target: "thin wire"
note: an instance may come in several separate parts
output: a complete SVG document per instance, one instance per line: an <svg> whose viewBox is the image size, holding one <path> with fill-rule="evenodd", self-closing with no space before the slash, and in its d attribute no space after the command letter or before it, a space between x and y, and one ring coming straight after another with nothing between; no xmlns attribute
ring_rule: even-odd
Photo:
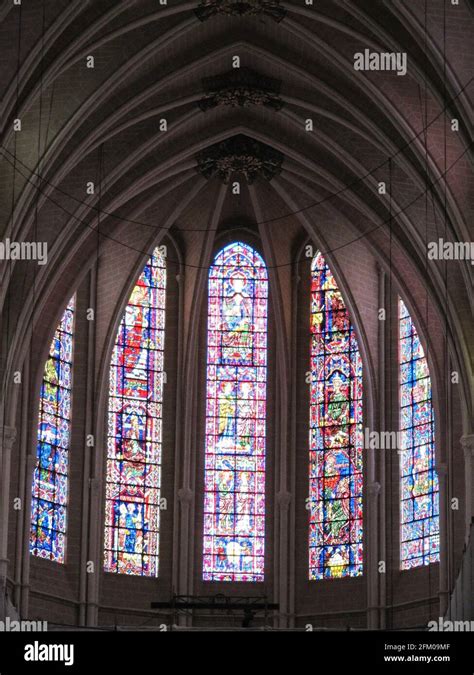
<svg viewBox="0 0 474 675"><path fill-rule="evenodd" d="M445 363L446 383L445 414L446 434L448 429L448 421L450 417L451 409L450 402L448 398L448 389L451 390L452 384L450 369L448 331L449 333L448 308L449 287L448 274L448 261L444 260L445 301ZM449 504L450 495L453 494L454 486L454 477L450 471L447 476L445 488L445 511L450 516L446 518L446 538L447 548L450 555L446 557L449 563L447 573L447 585L449 590L451 586L451 576L454 563L454 547L450 547L450 535L452 531L454 512L450 509ZM443 100L446 101L447 91L447 71L446 48L447 23L446 16L446 0L443 4ZM445 242L447 239L447 187L445 179L444 186L444 232ZM452 445L451 444L452 438L450 433L450 437L445 439L451 443L447 447L447 469L451 468ZM447 140L446 119L444 125L444 168L447 164ZM440 537L440 547L441 545L441 535Z"/></svg>
<svg viewBox="0 0 474 675"><path fill-rule="evenodd" d="M348 190L351 190L360 183L362 183L373 174L387 165L388 159L386 159L368 172L360 177L354 180L346 186L307 206L266 220L256 221L256 225L266 224L279 221L298 214L308 211L313 208L325 203L334 197L338 197ZM48 186L57 191L69 199L75 201L79 205L86 206L92 210L97 210L97 206L80 199L70 194L58 186L55 185L45 179L43 182ZM148 227L155 229L163 229L151 224L133 219L124 218L114 213L102 210L102 215L132 224ZM393 154L389 158L393 160L408 149L427 129L422 129ZM473 77L450 99L449 104L453 103L468 88L474 77ZM430 126L446 113L448 103L446 102L444 107L436 117L431 121ZM202 231L207 232L207 228L189 228L185 231ZM35 171L29 169L20 159L16 160L21 164L29 171L31 175L35 175ZM0 146L1 150L11 155L12 153L4 146Z"/></svg>
<svg viewBox="0 0 474 675"><path fill-rule="evenodd" d="M331 249L321 250L322 255L331 254L355 243L363 239L381 228L389 222L389 218L347 242ZM83 224L93 231L95 228L84 220L67 210L63 205L56 201L49 195L42 194L50 201L70 217ZM124 243L112 236L102 232L101 236L128 249L147 256L151 253L147 250L139 249ZM442 174L430 184L430 189L437 183L441 181L444 177L464 156L470 149L469 145L453 162L449 167L446 172ZM392 217L397 217L404 214L425 194L426 190L424 190L403 208L399 210L396 214L392 213ZM206 266L191 264L172 259L168 257L168 261L177 264L181 264L185 267L208 270L211 263ZM296 262L296 258L294 260L276 265L267 265L267 269L276 269L291 266ZM31 179L26 176L17 169L26 181L31 183L35 188L41 191L41 189L32 183ZM167 232L171 230L173 226L166 228L157 228ZM11 164L11 160L7 157L4 158ZM181 232L195 231L187 229Z"/></svg>
<svg viewBox="0 0 474 675"><path fill-rule="evenodd" d="M389 248L388 296L389 308L389 329L388 333L389 345L389 362L390 366L389 373L389 410L390 430L393 431L393 402L394 404L393 390L396 385L398 389L398 380L394 383L393 372L393 343L394 339L393 330L393 312L396 311L398 320L398 297L396 303L393 297L392 256L393 231L392 210L392 163L389 159L388 169L389 168ZM393 568L394 554L395 549L394 544L394 525L393 521L394 503L393 494L391 490L389 503L390 553L391 564L390 567L390 601L388 619L388 628L393 629L393 620L394 610L393 606L394 590L394 572ZM389 485L394 480L393 473L393 453L389 452Z"/></svg>
<svg viewBox="0 0 474 675"><path fill-rule="evenodd" d="M428 269L428 241L429 237L428 224L428 214L429 190L427 189L425 196L425 254L424 258L425 274L425 318L424 322L425 326L426 342L426 360L428 369L430 348L431 347L430 332L428 328L429 314ZM423 84L424 88L424 107L421 111L423 127L423 115L425 124L428 119L428 87L427 82L428 60L427 42L428 28L428 21L427 0L424 0L424 30L423 34L424 54ZM425 186L428 186L428 158L429 154L428 143L428 131L425 134L425 151L424 155L425 163ZM432 583L431 564L428 564L428 598L432 598ZM432 534L428 533L428 563L430 562L431 552L430 546ZM426 608L428 622L431 618L431 603L428 602ZM433 441L433 427L431 426L430 440ZM433 506L433 495L431 492L430 497ZM433 443L431 453L435 450ZM443 0L443 5L445 4L445 0ZM445 122L445 116L442 121ZM425 545L425 539L422 544Z"/></svg>

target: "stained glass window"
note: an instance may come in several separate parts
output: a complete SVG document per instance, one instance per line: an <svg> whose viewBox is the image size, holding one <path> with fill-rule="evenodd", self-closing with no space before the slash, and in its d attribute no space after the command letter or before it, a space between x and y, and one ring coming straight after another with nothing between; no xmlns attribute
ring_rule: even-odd
<svg viewBox="0 0 474 675"><path fill-rule="evenodd" d="M157 247L147 263L132 292L119 327L111 361L109 387L107 471L106 476L105 571L114 573L158 577L162 438L162 409L164 374L165 307L166 291L166 263Z"/></svg>
<svg viewBox="0 0 474 675"><path fill-rule="evenodd" d="M400 415L401 446L400 461L401 499L400 515L401 519L401 569L405 570L439 561L439 487L437 474L435 468L435 433L430 374L426 357L414 324L404 302L399 298L399 339Z"/></svg>
<svg viewBox="0 0 474 675"><path fill-rule="evenodd" d="M310 402L309 535L309 580L361 575L363 570L362 516L363 472L363 431L363 396L362 365L355 332L337 284L322 254L318 252L312 261L311 278L310 358L311 368Z"/></svg>
<svg viewBox="0 0 474 675"><path fill-rule="evenodd" d="M70 445L71 419L71 401L75 296L70 301L55 332L45 366L40 396L36 459L32 487L30 544L30 554L46 559L64 564L66 541L68 485L68 457Z"/></svg>
<svg viewBox="0 0 474 675"><path fill-rule="evenodd" d="M266 413L268 281L266 266L260 255L251 247L240 241L224 247L217 255L209 271L206 423L203 579L211 581L237 581L258 582L264 579L265 490L265 435Z"/></svg>

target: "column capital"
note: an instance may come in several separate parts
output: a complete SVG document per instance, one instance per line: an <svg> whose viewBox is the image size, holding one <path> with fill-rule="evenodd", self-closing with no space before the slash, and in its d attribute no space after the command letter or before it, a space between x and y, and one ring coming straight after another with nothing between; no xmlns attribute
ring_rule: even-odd
<svg viewBox="0 0 474 675"><path fill-rule="evenodd" d="M15 427L5 426L0 427L0 447L11 450L16 439L17 432Z"/></svg>
<svg viewBox="0 0 474 675"><path fill-rule="evenodd" d="M179 500L182 505L189 505L191 502L193 498L194 494L192 490L188 487L183 487L178 490L178 491L177 495Z"/></svg>
<svg viewBox="0 0 474 675"><path fill-rule="evenodd" d="M461 437L460 442L466 456L474 456L474 434L469 434Z"/></svg>
<svg viewBox="0 0 474 675"><path fill-rule="evenodd" d="M380 494L381 488L381 484L378 482L374 481L369 484L368 489L368 490L370 497L375 498Z"/></svg>
<svg viewBox="0 0 474 675"><path fill-rule="evenodd" d="M290 493L286 491L281 491L276 494L276 500L279 505L281 509L288 509L289 505L291 502L291 493Z"/></svg>
<svg viewBox="0 0 474 675"><path fill-rule="evenodd" d="M378 260L375 262L375 266L378 274L382 278L386 276L386 271L379 261Z"/></svg>

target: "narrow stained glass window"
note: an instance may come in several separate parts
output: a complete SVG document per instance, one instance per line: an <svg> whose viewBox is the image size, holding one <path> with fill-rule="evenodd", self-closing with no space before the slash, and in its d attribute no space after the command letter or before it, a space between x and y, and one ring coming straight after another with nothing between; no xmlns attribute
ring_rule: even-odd
<svg viewBox="0 0 474 675"><path fill-rule="evenodd" d="M266 266L260 255L251 247L241 242L236 242L221 249L209 271L206 423L203 579L213 581L237 581L258 582L264 580L265 492L265 438L266 412L268 280Z"/></svg>
<svg viewBox="0 0 474 675"><path fill-rule="evenodd" d="M105 548L105 568L106 572L158 577L162 436L162 402L163 398L166 274L165 260L157 247L147 263L132 292L119 327L110 367L108 423L108 443L106 487Z"/></svg>
<svg viewBox="0 0 474 675"><path fill-rule="evenodd" d="M356 336L341 294L334 278L321 253L317 253L312 262L310 345L311 373L310 400L310 473L309 580L361 575L363 570L362 516L363 472L363 457L362 452L363 394L362 365Z"/></svg>
<svg viewBox="0 0 474 675"><path fill-rule="evenodd" d="M401 498L400 514L401 518L401 569L405 570L439 561L439 490L438 479L435 467L435 433L430 374L426 357L414 324L404 302L399 298L399 351L401 456L400 462Z"/></svg>
<svg viewBox="0 0 474 675"><path fill-rule="evenodd" d="M36 461L32 487L30 551L33 555L64 564L66 543L68 484L68 457L70 445L71 419L71 401L75 296L70 301L55 332L45 366L40 397Z"/></svg>

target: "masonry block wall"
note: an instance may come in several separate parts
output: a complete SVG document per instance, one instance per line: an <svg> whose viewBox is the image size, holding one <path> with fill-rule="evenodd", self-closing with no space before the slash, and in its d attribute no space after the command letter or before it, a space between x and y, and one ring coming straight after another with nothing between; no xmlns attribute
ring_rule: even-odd
<svg viewBox="0 0 474 675"><path fill-rule="evenodd" d="M319 0L312 9L292 0L282 23L256 17L197 19L189 2L159 7L151 0L129 3L53 0L43 14L37 3L4 3L0 9L2 113L1 117L0 222L3 237L48 243L49 263L41 268L32 261L0 262L2 425L16 429L10 475L2 475L1 525L8 522L8 548L0 552L0 566L8 558L8 592L22 616L70 625L155 625L169 619L149 610L151 600L167 600L172 592L212 592L201 580L200 559L206 339L206 268L218 243L243 235L260 247L271 271L267 447L267 583L246 589L247 593L266 593L283 608L279 626L364 627L405 627L423 624L440 613L460 570L470 509L460 437L472 433L472 369L468 360L473 341L471 266L465 261L426 260L427 242L443 237L447 242L472 241L473 198L469 159L469 4L430 0L426 25L422 3L383 3L375 13L359 4ZM365 424L387 430L398 429L395 306L397 293L408 302L430 358L436 407L438 461L443 472L443 556L441 564L402 573L398 570L398 458L365 453L366 572L362 578L310 583L307 579L308 401L308 272L301 248L307 242L327 253L357 330L364 363ZM127 578L102 572L104 485L108 365L115 331L135 280L154 244L169 245L164 423L163 493L169 505L162 518L160 578ZM40 381L51 338L65 305L75 290L77 297L68 543L65 566L28 556L29 503ZM218 179L208 180L196 170L196 152L242 132L284 153L281 171L270 181L241 182L238 196ZM281 82L282 108L217 106L205 114L197 105L205 91L204 79L228 72L237 53L243 65ZM354 72L353 52L367 48L386 49L388 45L407 51L409 68L406 78L389 72ZM387 560L387 575L374 575L374 561ZM384 328L376 316L382 304L389 310ZM240 593L243 587L218 585L218 592ZM92 305L97 311L92 327L83 314ZM83 447L88 432L97 438L92 451ZM451 372L459 371L460 385L449 386ZM372 501L368 491L378 482L381 493ZM12 384L15 371L22 371L22 384ZM19 496L23 508L15 510L11 499ZM14 132L14 119L21 119L22 133ZM91 575L84 570L88 560L96 567Z"/></svg>
<svg viewBox="0 0 474 675"><path fill-rule="evenodd" d="M100 625L158 625L167 621L167 614L150 611L152 600L168 600L173 592L267 595L270 601L286 603L288 625L303 627L308 624L328 628L368 628L370 607L369 578L374 572L367 561L372 545L380 549L382 536L388 553L388 571L381 583L387 596L381 611L386 627L420 626L439 614L439 564L400 573L398 569L399 487L398 458L385 455L386 481L378 498L386 501L386 522L371 522L377 533L369 532L369 483L379 477L380 455L364 455L365 569L363 577L313 582L308 580L308 515L304 504L308 493L309 386L304 382L309 365L310 262L304 253L309 243L315 252L322 246L297 227L285 243L278 233L278 259L294 259L289 285L275 286L278 275L270 282L267 421L266 580L264 584L202 583L202 525L207 295L206 268L196 270L203 280L198 297L191 298L194 286L185 283L188 256L169 239L161 239L168 249L165 367L167 378L164 400L162 495L167 499L167 509L162 512L160 543L160 572L158 580L103 573L103 527L105 451L105 409L110 353L123 309L147 256L136 251L150 245L150 237L135 238L135 247L118 251L114 242L103 241L101 253L77 288L77 302L74 359L73 419L70 457L67 559L65 566L32 557L24 547L27 519L22 511L12 514L10 532L10 593L29 618L45 619L56 624L79 625L85 621L85 606L91 602L88 592L89 575L83 569L90 555L91 522L99 522L99 555L95 561L98 586L96 622ZM393 315L381 331L378 313L383 274L367 248L356 243L351 255L330 252L352 232L341 225L336 229L328 212L324 253L337 279L355 327L364 364L364 425L375 429L380 418L379 369L385 369L386 429L398 427L397 322ZM31 340L28 382L22 387L21 400L29 399L27 423L21 405L18 414L18 451L13 454L11 493L27 495L26 454L33 455L40 379L51 336L74 282L70 278L48 303L53 309L45 311ZM192 519L186 551L182 551L179 491L183 484L183 428L186 415L191 429L191 452ZM279 297L291 319L290 394L287 407L283 406L278 383L288 382L281 338L277 338L275 304ZM449 513L448 551L450 579L459 565L464 518L462 499L459 514ZM463 493L462 456L453 443L449 448L451 494ZM260 244L252 229L232 228L220 237L223 243L240 238L258 248ZM286 488L292 498L287 531L281 531L278 492ZM88 425L92 425L101 444L88 457L83 449ZM457 438L460 431L457 412L460 397L452 396L448 413L453 421L452 437ZM198 321L196 349L184 340L184 323ZM99 480L99 499L95 503L88 498L91 477ZM86 320L86 311L95 301L97 310L91 339L91 322ZM219 625L219 618L197 619L195 625ZM190 386L194 402L191 410L182 409ZM288 439L281 438L281 418L288 418ZM92 420L87 416L91 406L90 370L94 373ZM384 334L384 363L380 363L380 336ZM181 570L184 554L187 581L184 586ZM396 312L396 293L392 291L392 311ZM423 315L415 318L423 332ZM281 456L281 444L287 445L286 457ZM186 358L191 359L191 371L186 369ZM280 570L282 554L287 566ZM300 242L295 258L295 242Z"/></svg>

